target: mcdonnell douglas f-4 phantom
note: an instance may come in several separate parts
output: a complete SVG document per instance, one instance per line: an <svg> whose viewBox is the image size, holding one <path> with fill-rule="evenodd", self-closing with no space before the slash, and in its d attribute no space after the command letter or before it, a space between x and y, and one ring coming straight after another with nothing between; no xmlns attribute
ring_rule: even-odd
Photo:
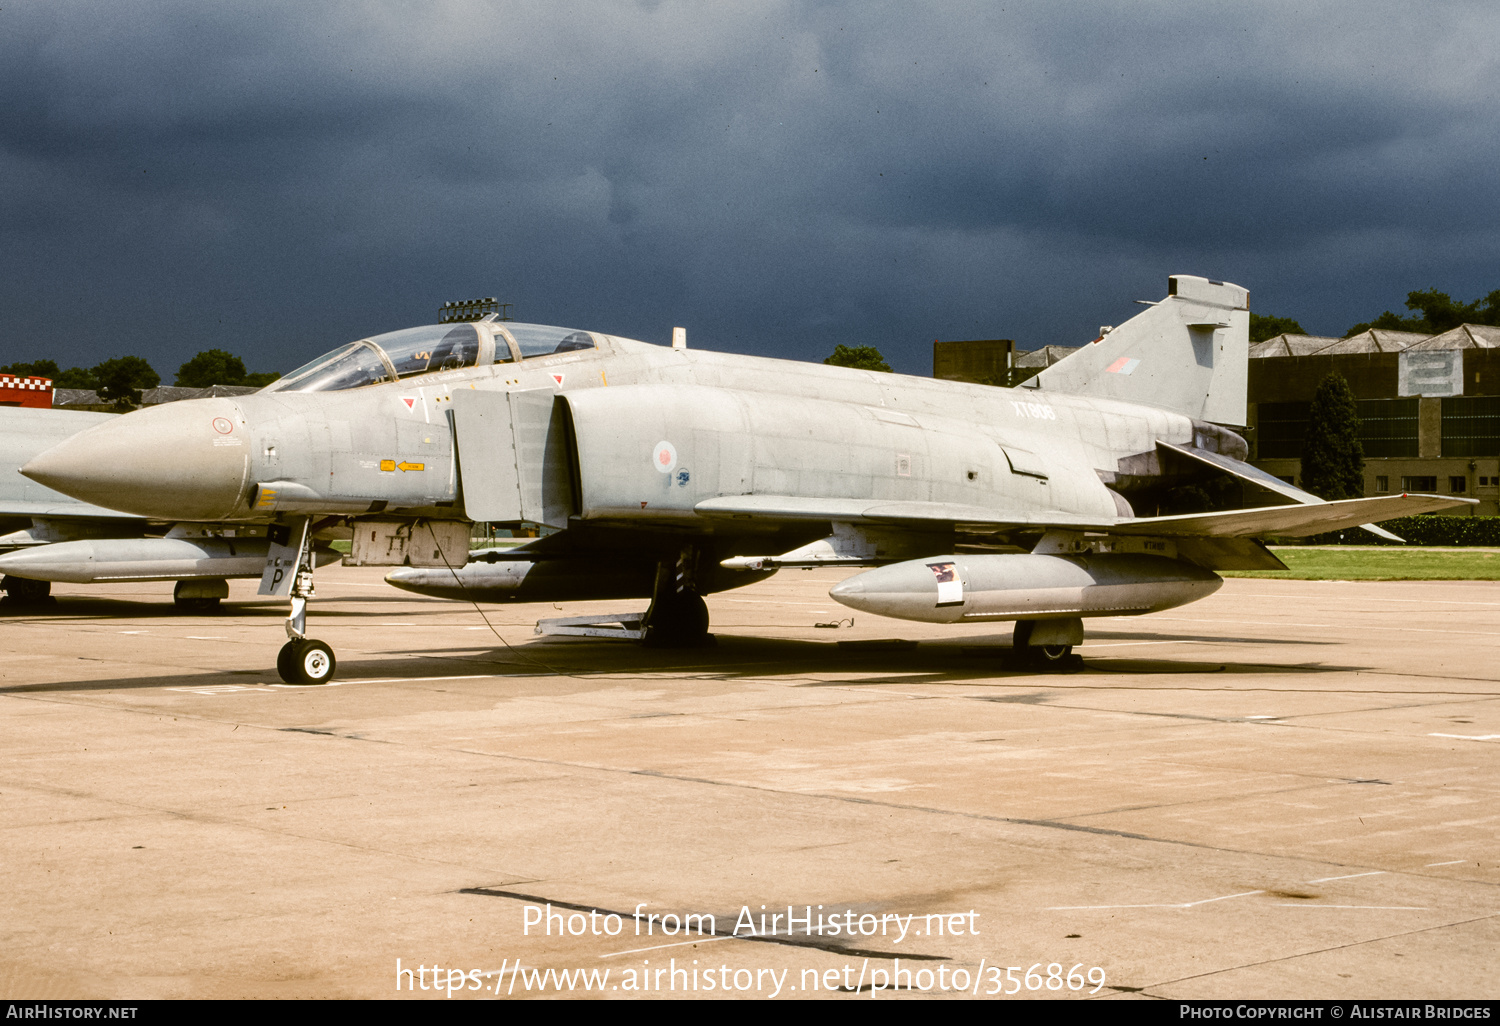
<svg viewBox="0 0 1500 1026"><path fill-rule="evenodd" d="M408 566L390 578L418 591L526 601L650 597L642 628L646 643L692 646L708 636L704 594L750 583L784 567L871 566L832 588L839 603L887 616L941 623L1015 621L1015 647L1044 661L1064 658L1083 637L1082 617L1148 613L1200 599L1221 585L1215 570L1283 568L1261 538L1315 534L1465 503L1450 497L1403 495L1325 502L1244 463L1249 293L1234 285L1181 274L1170 278L1168 296L1015 390L663 346L585 331L488 319L407 329L346 344L248 397L190 400L131 413L71 438L31 460L22 473L61 492L148 519L270 525L260 592L291 599L279 671L288 682L325 682L335 673L332 649L305 636L315 537L351 528L351 564ZM548 526L556 531L507 552L502 563L468 563L470 522ZM1172 512L1173 488L1211 478L1239 489L1242 507L1212 512Z"/></svg>

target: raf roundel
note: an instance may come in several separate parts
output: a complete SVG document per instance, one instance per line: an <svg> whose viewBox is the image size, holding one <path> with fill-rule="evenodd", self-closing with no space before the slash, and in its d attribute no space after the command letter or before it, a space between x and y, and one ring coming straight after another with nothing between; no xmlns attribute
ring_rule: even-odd
<svg viewBox="0 0 1500 1026"><path fill-rule="evenodd" d="M229 419L222 417L218 417L213 420L212 425L215 431L221 434L230 434L233 430L233 424Z"/></svg>
<svg viewBox="0 0 1500 1026"><path fill-rule="evenodd" d="M656 470L664 474L670 474L677 464L677 453L674 446L669 441L660 441L653 451L652 462Z"/></svg>

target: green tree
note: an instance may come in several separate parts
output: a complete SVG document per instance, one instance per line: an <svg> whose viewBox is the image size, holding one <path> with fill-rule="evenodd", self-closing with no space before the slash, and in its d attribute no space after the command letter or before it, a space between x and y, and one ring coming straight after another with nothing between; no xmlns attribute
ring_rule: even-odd
<svg viewBox="0 0 1500 1026"><path fill-rule="evenodd" d="M95 389L98 385L93 371L79 367L75 367L61 371L53 380L54 388L83 389Z"/></svg>
<svg viewBox="0 0 1500 1026"><path fill-rule="evenodd" d="M155 387L160 384L160 377L144 358L136 356L124 356L104 361L91 370L100 398L113 402L119 409L127 409L140 403L142 390Z"/></svg>
<svg viewBox="0 0 1500 1026"><path fill-rule="evenodd" d="M179 367L174 385L188 387L203 388L215 385L242 385L246 376L245 365L240 358L220 349L211 349L200 353Z"/></svg>
<svg viewBox="0 0 1500 1026"><path fill-rule="evenodd" d="M0 367L0 373L26 377L36 376L54 379L60 374L57 364L53 361L44 359L30 362L18 362L6 365Z"/></svg>
<svg viewBox="0 0 1500 1026"><path fill-rule="evenodd" d="M1262 342L1282 334L1307 334L1297 321L1289 318L1266 316L1250 313L1250 334L1249 339L1251 343Z"/></svg>
<svg viewBox="0 0 1500 1026"><path fill-rule="evenodd" d="M204 388L214 385L226 385L263 387L278 379L281 374L274 372L248 373L241 358L222 350L212 349L198 354L179 368L175 382L177 386Z"/></svg>
<svg viewBox="0 0 1500 1026"><path fill-rule="evenodd" d="M892 368L887 363L878 349L872 346L862 346L854 347L838 344L832 354L822 362L830 365L877 371L892 372Z"/></svg>
<svg viewBox="0 0 1500 1026"><path fill-rule="evenodd" d="M1345 379L1337 374L1328 374L1319 384L1311 405L1301 464L1303 489L1330 501L1362 497L1364 459L1359 437L1359 421L1355 399Z"/></svg>
<svg viewBox="0 0 1500 1026"><path fill-rule="evenodd" d="M1449 294L1432 289L1410 292L1405 305L1410 310L1420 312L1420 316L1402 317L1388 310L1372 321L1354 325L1345 333L1346 338L1372 328L1407 331L1435 334L1447 331L1466 323L1500 326L1500 290L1493 291L1481 299L1466 304L1453 300Z"/></svg>
<svg viewBox="0 0 1500 1026"><path fill-rule="evenodd" d="M18 362L0 367L0 373L12 374L22 376L37 376L51 379L55 389L95 389L98 384L92 371L77 367L61 370L50 358L26 362Z"/></svg>

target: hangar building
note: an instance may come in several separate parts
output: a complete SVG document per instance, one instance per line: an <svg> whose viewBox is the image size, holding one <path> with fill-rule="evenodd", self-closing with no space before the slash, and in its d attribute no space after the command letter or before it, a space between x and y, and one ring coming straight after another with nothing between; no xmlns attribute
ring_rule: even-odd
<svg viewBox="0 0 1500 1026"><path fill-rule="evenodd" d="M1277 476L1300 485L1302 447L1313 393L1326 374L1339 373L1349 384L1358 404L1365 463L1365 494L1369 496L1407 491L1456 495L1480 499L1479 505L1459 511L1458 515L1494 515L1500 512L1500 327L1466 324L1437 335L1372 329L1344 340L1287 334L1251 346L1248 385L1251 462Z"/></svg>

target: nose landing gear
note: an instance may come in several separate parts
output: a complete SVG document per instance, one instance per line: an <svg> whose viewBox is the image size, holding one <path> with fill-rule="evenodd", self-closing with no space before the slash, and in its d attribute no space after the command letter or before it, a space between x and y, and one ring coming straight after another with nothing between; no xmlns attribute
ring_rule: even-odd
<svg viewBox="0 0 1500 1026"><path fill-rule="evenodd" d="M332 679L336 668L336 660L332 648L327 643L307 637L305 631L308 600L315 597L310 539L310 518L300 518L289 525L273 528L269 533L270 547L259 590L259 594L288 595L291 607L285 625L289 640L278 653L277 672L285 683L297 685L313 685L326 683Z"/></svg>

